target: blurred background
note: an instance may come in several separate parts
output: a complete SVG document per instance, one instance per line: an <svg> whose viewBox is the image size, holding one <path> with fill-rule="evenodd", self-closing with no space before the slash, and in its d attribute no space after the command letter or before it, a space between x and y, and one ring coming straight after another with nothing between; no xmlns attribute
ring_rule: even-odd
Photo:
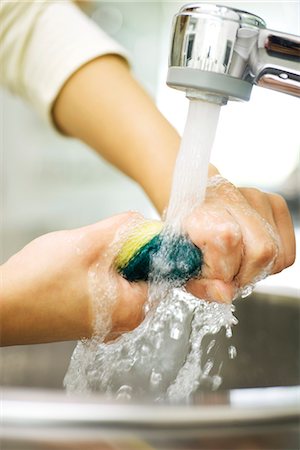
<svg viewBox="0 0 300 450"><path fill-rule="evenodd" d="M2 211L1 260L4 261L35 237L54 230L79 227L102 219L113 214L131 209L138 210L147 217L156 216L155 211L145 195L137 185L97 156L82 143L60 135L43 122L27 104L6 91L1 90L1 111ZM299 192L300 188L299 163L299 104L296 98L255 87L249 103L231 103L223 108L212 156L212 160L224 176L239 185L255 186L264 190L279 192L288 200L298 233L299 221ZM170 28L173 16L184 2L157 1L153 2L123 2L82 2L84 8L96 23L123 45L129 52L134 73L154 99L162 112L181 133L186 117L188 103L183 93L169 88L165 84L168 56ZM247 10L264 18L268 27L296 34L300 34L300 2L287 0L283 2L244 2L233 1L219 2L230 6ZM299 287L297 276L298 265L263 282L268 285Z"/></svg>

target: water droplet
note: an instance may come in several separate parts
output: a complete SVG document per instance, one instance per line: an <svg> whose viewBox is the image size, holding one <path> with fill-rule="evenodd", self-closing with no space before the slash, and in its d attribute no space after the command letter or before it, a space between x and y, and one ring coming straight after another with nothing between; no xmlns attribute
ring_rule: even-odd
<svg viewBox="0 0 300 450"><path fill-rule="evenodd" d="M148 356L150 353L150 348L149 346L144 344L143 346L142 344L141 351L142 356Z"/></svg>
<svg viewBox="0 0 300 450"><path fill-rule="evenodd" d="M214 391L218 389L222 383L222 377L218 375L214 375L212 378L212 390Z"/></svg>
<svg viewBox="0 0 300 450"><path fill-rule="evenodd" d="M216 334L218 333L220 329L219 325L215 324L213 325L211 325L209 331L207 331L211 334Z"/></svg>
<svg viewBox="0 0 300 450"><path fill-rule="evenodd" d="M184 318L184 314L182 308L176 308L175 312L174 313L175 318L180 322L183 322Z"/></svg>
<svg viewBox="0 0 300 450"><path fill-rule="evenodd" d="M203 334L204 335L211 332L211 328L210 330L209 326L205 325L203 326L201 326L201 330Z"/></svg>
<svg viewBox="0 0 300 450"><path fill-rule="evenodd" d="M162 380L162 376L161 373L157 372L153 369L151 373L150 380L150 381L153 386L157 386L161 381Z"/></svg>
<svg viewBox="0 0 300 450"><path fill-rule="evenodd" d="M231 338L232 336L232 328L229 326L227 326L226 329L226 336L227 338Z"/></svg>
<svg viewBox="0 0 300 450"><path fill-rule="evenodd" d="M252 293L254 289L254 285L250 284L251 285L246 286L242 289L240 294L241 298L245 298L252 294Z"/></svg>
<svg viewBox="0 0 300 450"><path fill-rule="evenodd" d="M179 340L182 335L183 331L183 329L181 325L177 323L176 325L176 323L172 325L170 332L170 337L175 340Z"/></svg>
<svg viewBox="0 0 300 450"><path fill-rule="evenodd" d="M132 368L133 362L131 359L124 359L120 361L119 366L119 370L122 371L127 372Z"/></svg>
<svg viewBox="0 0 300 450"><path fill-rule="evenodd" d="M229 346L228 351L229 357L230 359L234 359L237 355L237 351L235 346Z"/></svg>
<svg viewBox="0 0 300 450"><path fill-rule="evenodd" d="M232 324L235 325L239 324L238 323L238 319L237 318L233 316L232 320Z"/></svg>
<svg viewBox="0 0 300 450"><path fill-rule="evenodd" d="M210 358L205 364L203 368L203 376L206 377L208 376L210 372L213 367L213 362Z"/></svg>
<svg viewBox="0 0 300 450"><path fill-rule="evenodd" d="M157 321L153 323L152 326L152 330L155 332L157 332L161 330L162 326L162 324L158 321Z"/></svg>
<svg viewBox="0 0 300 450"><path fill-rule="evenodd" d="M160 335L159 333L156 337L154 345L156 349L159 349L161 347L163 340L161 333Z"/></svg>
<svg viewBox="0 0 300 450"><path fill-rule="evenodd" d="M215 346L216 340L212 340L209 344L207 348L207 353L208 355L214 346Z"/></svg>
<svg viewBox="0 0 300 450"><path fill-rule="evenodd" d="M132 387L128 385L122 385L117 392L117 400L127 401L131 400L132 394Z"/></svg>

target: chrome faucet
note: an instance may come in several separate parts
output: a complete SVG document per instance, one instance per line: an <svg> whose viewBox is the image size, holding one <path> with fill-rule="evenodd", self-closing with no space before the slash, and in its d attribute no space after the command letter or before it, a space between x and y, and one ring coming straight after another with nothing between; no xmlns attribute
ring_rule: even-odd
<svg viewBox="0 0 300 450"><path fill-rule="evenodd" d="M202 3L194 3L183 6L174 18L167 84L171 87L186 91L187 98L197 98L221 104L226 104L228 100L249 100L253 85L257 85L300 97L300 37L267 29L264 20L253 14L224 6Z"/></svg>

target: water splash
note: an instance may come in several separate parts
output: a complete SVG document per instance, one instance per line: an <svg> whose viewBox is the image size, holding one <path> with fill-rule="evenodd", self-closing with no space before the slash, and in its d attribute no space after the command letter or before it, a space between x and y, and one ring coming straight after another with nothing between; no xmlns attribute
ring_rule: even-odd
<svg viewBox="0 0 300 450"><path fill-rule="evenodd" d="M146 317L142 324L130 333L125 333L115 341L108 344L103 343L104 336L96 337L90 341L80 342L74 351L68 371L65 378L65 384L69 392L75 391L88 392L99 391L113 397L126 401L136 397L151 397L154 401L187 402L195 390L204 385L215 391L221 383L220 373L214 371L214 361L212 357L207 358L215 342L217 333L224 327L229 331L236 322L231 305L209 303L193 296L185 291L183 284L186 280L165 280L162 274L168 271L166 253L168 246L168 239L174 234L183 233L182 227L183 221L192 210L204 200L207 181L209 159L220 111L220 106L199 101L190 101L188 116L179 154L176 164L170 202L166 217L166 226L163 243L160 250L153 260L149 288L149 296L145 307ZM202 340L209 337L207 344Z"/></svg>
<svg viewBox="0 0 300 450"><path fill-rule="evenodd" d="M132 398L141 396L154 398L158 401L176 401L187 400L204 380L206 386L210 383L211 387L216 386L216 380L210 373L213 367L213 360L211 359L208 371L208 361L201 361L211 343L203 345L203 337L210 335L216 335L223 326L233 325L234 321L230 305L211 303L197 299L180 288L176 288L166 292L158 305L148 315L144 322L132 332L123 335L117 340L108 344L100 344L90 352L90 343L86 342L78 346L73 357L77 356L71 365L65 380L69 391L80 391L85 392L96 391L105 392L109 397L123 393L122 385L134 387L129 393ZM82 352L90 353L91 357L83 367L84 360ZM179 322L181 326L182 334L177 334L174 340L174 326L176 330ZM81 373L79 377L74 376L81 362Z"/></svg>

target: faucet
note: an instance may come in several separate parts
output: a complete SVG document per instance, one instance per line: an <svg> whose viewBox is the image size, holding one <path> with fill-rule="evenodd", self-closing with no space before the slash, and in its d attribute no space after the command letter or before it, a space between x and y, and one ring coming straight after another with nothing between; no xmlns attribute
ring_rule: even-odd
<svg viewBox="0 0 300 450"><path fill-rule="evenodd" d="M193 99L199 99L223 105L229 100L249 101L253 84L295 96L300 96L300 37L298 36L267 29L264 20L253 14L224 6L205 3L191 3L182 7L174 17L167 83L171 87L185 91L188 98Z"/></svg>

